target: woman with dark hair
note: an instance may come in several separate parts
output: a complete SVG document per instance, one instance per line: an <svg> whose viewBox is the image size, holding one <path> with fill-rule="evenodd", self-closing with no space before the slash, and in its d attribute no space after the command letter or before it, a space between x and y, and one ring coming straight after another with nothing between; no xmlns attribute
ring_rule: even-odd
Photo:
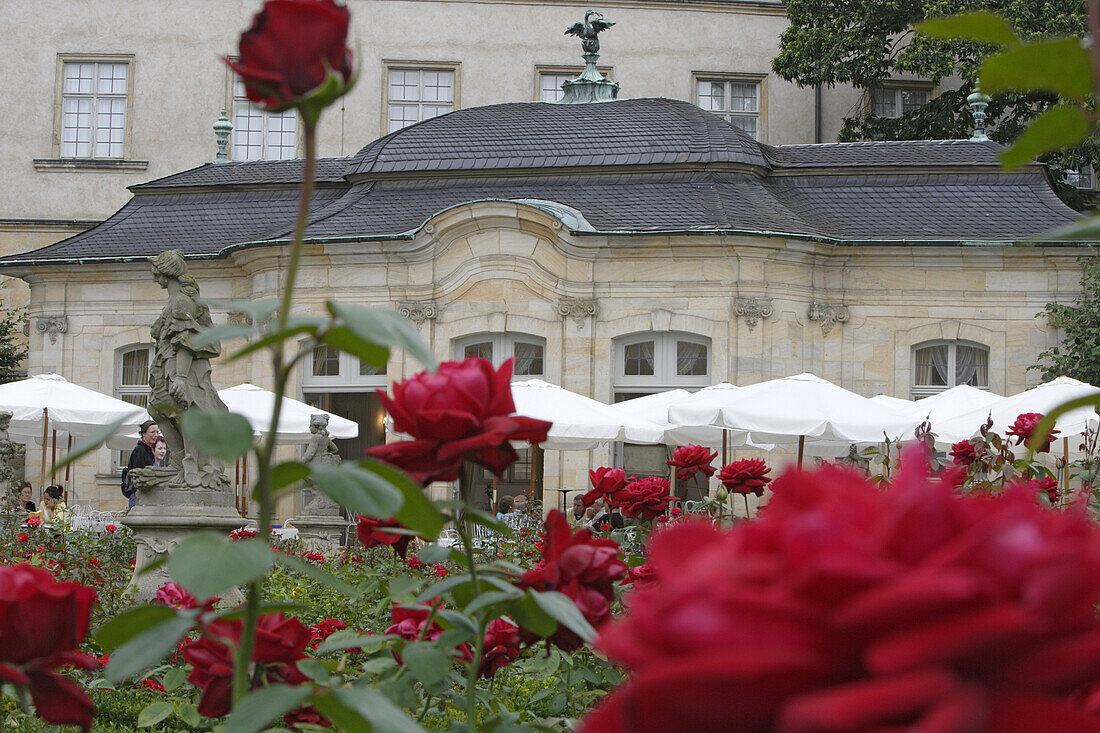
<svg viewBox="0 0 1100 733"><path fill-rule="evenodd" d="M498 502L496 516L498 520L504 521L504 516L513 513L513 505L514 499L510 496L503 496Z"/></svg>
<svg viewBox="0 0 1100 733"><path fill-rule="evenodd" d="M27 511L31 512L36 511L36 506L33 500L33 488L30 482L24 481L18 486L18 504Z"/></svg>
<svg viewBox="0 0 1100 733"><path fill-rule="evenodd" d="M64 488L59 485L50 485L44 490L42 498L42 521L57 526L66 526L69 520L69 511L64 501Z"/></svg>
<svg viewBox="0 0 1100 733"><path fill-rule="evenodd" d="M154 465L161 467L168 465L168 455L167 442L164 436L158 436L153 444L153 452L155 461Z"/></svg>
<svg viewBox="0 0 1100 733"><path fill-rule="evenodd" d="M140 425L139 432L139 441L132 451L127 466L122 473L122 492L129 502L129 509L136 504L136 491L129 479L129 472L134 469L156 465L153 445L160 436L160 431L156 422L152 420L147 420Z"/></svg>

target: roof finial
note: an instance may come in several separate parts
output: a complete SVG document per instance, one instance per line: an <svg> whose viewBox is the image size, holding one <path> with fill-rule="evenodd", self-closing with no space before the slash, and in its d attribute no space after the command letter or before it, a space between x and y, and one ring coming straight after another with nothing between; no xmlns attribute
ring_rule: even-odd
<svg viewBox="0 0 1100 733"><path fill-rule="evenodd" d="M228 153L227 151L228 139L233 127L228 118L224 107L218 119L212 126L215 133L218 150L214 163L223 163L228 161Z"/></svg>
<svg viewBox="0 0 1100 733"><path fill-rule="evenodd" d="M573 80L562 83L564 97L560 102L570 104L616 100L620 85L605 78L598 70L596 64L599 57L599 46L598 34L610 28L614 23L605 19L600 12L590 11L585 12L584 21L576 23L565 31L565 35L573 35L581 38L583 54L586 64L580 76Z"/></svg>
<svg viewBox="0 0 1100 733"><path fill-rule="evenodd" d="M980 83L976 81L974 87L974 91L968 96L967 101L972 110L974 121L974 130L970 140L975 141L989 141L985 129L986 109L990 100L989 96L981 93L980 87Z"/></svg>

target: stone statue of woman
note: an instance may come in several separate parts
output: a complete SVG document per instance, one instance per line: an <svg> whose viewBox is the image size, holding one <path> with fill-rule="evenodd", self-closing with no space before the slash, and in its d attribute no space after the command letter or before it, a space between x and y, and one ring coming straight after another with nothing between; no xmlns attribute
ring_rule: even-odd
<svg viewBox="0 0 1100 733"><path fill-rule="evenodd" d="M11 440L8 432L13 415L11 411L0 411L0 490L5 496L10 495L14 485L15 469L13 464L16 454L15 445Z"/></svg>
<svg viewBox="0 0 1100 733"><path fill-rule="evenodd" d="M176 470L170 485L216 489L229 489L222 462L201 453L183 434L180 427L183 415L190 410L227 411L212 383L210 360L220 354L220 344L216 342L202 346L193 346L193 338L212 325L209 308L198 301L199 287L196 280L188 273L182 250L170 250L159 255L151 261L154 280L168 292L168 300L151 329L155 347L149 373L151 391L148 411L160 428L169 448L169 467Z"/></svg>

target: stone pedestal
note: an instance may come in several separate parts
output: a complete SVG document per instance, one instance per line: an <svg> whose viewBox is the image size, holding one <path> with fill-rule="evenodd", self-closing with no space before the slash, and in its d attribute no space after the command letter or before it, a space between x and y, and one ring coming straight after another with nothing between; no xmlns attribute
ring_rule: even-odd
<svg viewBox="0 0 1100 733"><path fill-rule="evenodd" d="M226 535L246 523L234 506L233 493L190 488L157 488L151 491L139 491L138 502L120 522L133 530L136 543L136 555L134 571L130 584L137 589L137 600L150 601L158 589L171 579L164 565L142 575L142 570L151 563L169 553L188 535L197 531L210 530ZM223 598L228 602L244 601L238 590L233 590L238 598Z"/></svg>
<svg viewBox="0 0 1100 733"><path fill-rule="evenodd" d="M326 552L334 550L340 547L343 533L349 522L341 516L321 515L306 515L297 517L293 521L293 526L298 529L299 538L303 545L317 551Z"/></svg>

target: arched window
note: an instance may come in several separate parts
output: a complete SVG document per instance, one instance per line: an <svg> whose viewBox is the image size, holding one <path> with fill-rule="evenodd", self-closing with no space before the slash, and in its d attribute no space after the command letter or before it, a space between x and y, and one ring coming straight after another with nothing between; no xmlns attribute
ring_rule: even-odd
<svg viewBox="0 0 1100 733"><path fill-rule="evenodd" d="M545 340L536 336L525 334L498 334L482 333L455 339L455 359L462 359L474 356L484 358L498 366L508 358L514 357L513 378L524 379L545 376Z"/></svg>
<svg viewBox="0 0 1100 733"><path fill-rule="evenodd" d="M693 389L707 386L711 381L710 354L710 338L677 332L635 334L618 338L615 343L614 354L615 361L614 384L615 400L620 401L645 394L677 388Z"/></svg>
<svg viewBox="0 0 1100 733"><path fill-rule="evenodd" d="M965 341L937 340L915 345L912 350L912 378L911 390L913 399L925 397L958 385L968 385L982 389L988 389L989 383L988 371L989 357L989 348L977 343Z"/></svg>
<svg viewBox="0 0 1100 733"><path fill-rule="evenodd" d="M149 371L152 355L153 345L130 345L117 350L116 359L115 396L121 400L144 407L148 407L148 400L151 390L149 383Z"/></svg>

